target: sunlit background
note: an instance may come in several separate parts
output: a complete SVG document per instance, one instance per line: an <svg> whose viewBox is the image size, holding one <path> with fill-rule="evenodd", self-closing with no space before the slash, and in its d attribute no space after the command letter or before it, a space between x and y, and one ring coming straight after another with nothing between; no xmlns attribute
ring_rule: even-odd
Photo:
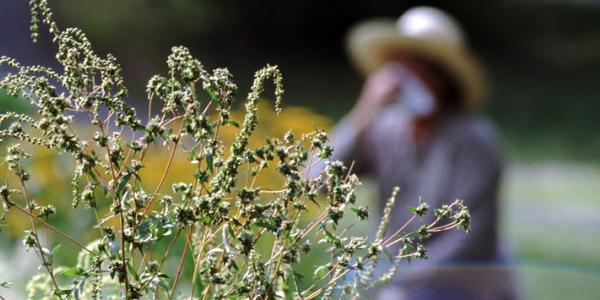
<svg viewBox="0 0 600 300"><path fill-rule="evenodd" d="M344 48L345 32L355 22L374 16L397 16L413 5L429 4L447 10L461 21L470 38L470 43L488 68L492 84L490 101L483 111L493 119L502 138L508 164L502 190L502 227L506 242L513 248L517 258L515 265L529 299L597 299L600 291L600 106L600 5L591 0L563 0L361 1L328 1L316 0L294 1L270 0L259 1L155 0L62 0L52 2L59 24L83 28L100 53L113 53L122 63L134 106L145 107L144 85L152 74L165 72L165 59L173 45L187 45L207 68L228 67L244 91L248 90L253 71L268 63L280 65L285 78L286 106L300 106L282 127L311 128L315 126L330 127L351 108L361 88L362 80L349 63ZM37 45L29 39L29 12L26 1L0 1L0 54L13 57L25 64L55 65L52 45L45 34ZM13 257L21 251L17 236L4 229L0 233L0 280L18 280L36 267L35 262L20 262ZM5 97L0 99L0 110L27 108ZM44 167L50 179L60 175L55 164ZM65 190L45 190L51 197L64 197ZM367 200L376 197L367 184L362 193ZM14 286L15 291L23 290L23 286Z"/></svg>

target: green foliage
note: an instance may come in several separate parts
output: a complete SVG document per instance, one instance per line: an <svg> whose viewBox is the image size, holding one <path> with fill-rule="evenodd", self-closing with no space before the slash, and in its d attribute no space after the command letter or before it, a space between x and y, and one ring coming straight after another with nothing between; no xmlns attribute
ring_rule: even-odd
<svg viewBox="0 0 600 300"><path fill-rule="evenodd" d="M316 178L307 178L308 169L332 154L322 130L296 136L291 131L280 138L268 138L259 147L251 147L249 141L258 123L258 101L268 80L274 81L277 112L281 111L282 75L277 67L268 65L257 72L246 102L244 120L231 119L231 107L239 89L226 69L206 70L186 47L174 47L167 59L168 74L152 76L147 85L149 107L146 122L141 120L134 109L126 104L127 90L116 59L110 54L103 58L96 54L82 31L73 27L61 31L54 22L46 0L32 0L32 39L36 39L41 20L48 27L58 50L56 57L63 67L61 72L38 66L27 67L8 57L0 57L0 63L14 70L0 80L0 87L14 97L29 100L35 109L32 115L11 112L0 115L0 122L13 121L0 135L18 141L7 148L6 165L12 175L0 190L4 211L15 210L31 219L31 229L24 233L26 249L36 252L46 272L33 277L27 287L30 299L99 299L103 297L133 299L172 299L179 291L191 299L273 299L287 295L302 299L358 296L367 289L387 281L395 272L399 261L408 258L427 258L422 241L435 232L468 226L468 212L459 200L436 211L437 219L415 232L404 232L402 227L384 239L397 189L387 203L383 219L374 241L358 236L350 236L346 228L337 228L348 207L361 221L369 217L366 208L355 206L355 188L360 182L341 162L333 161ZM51 225L56 208L51 205L39 206L28 194L31 184L26 162L30 156L24 143L72 156L74 167L71 183L73 209L83 204L96 215L98 237L82 243ZM141 174L149 148L167 148L170 154L159 183L149 191L141 185L145 178ZM304 256L314 252L311 241L326 246L331 259L326 265L316 268L313 285L302 285L303 276L295 271ZM163 187L174 158L182 154L195 169L188 182L173 183L170 190ZM382 253L394 245L401 250L392 259L394 267L381 278L371 278ZM56 254L68 246L81 250L76 266L56 266ZM256 179L267 170L275 170L284 184L277 188L255 185ZM38 229L38 225L65 240L51 250ZM76 118L87 119L94 128L92 133L70 126ZM193 269L187 292L179 288L183 269ZM237 130L234 140L227 144L220 133L227 128ZM184 253L172 253L174 242L185 239ZM151 101L162 101L162 109L154 114L151 109ZM167 259L179 260L176 272L167 268ZM269 252L260 251L257 244L270 241ZM161 253L155 246L166 240L170 246ZM415 217L425 214L427 207L422 204L415 211ZM326 199L319 206L316 196L321 190ZM109 211L100 210L98 203L110 205ZM350 272L355 273L354 280L343 280Z"/></svg>

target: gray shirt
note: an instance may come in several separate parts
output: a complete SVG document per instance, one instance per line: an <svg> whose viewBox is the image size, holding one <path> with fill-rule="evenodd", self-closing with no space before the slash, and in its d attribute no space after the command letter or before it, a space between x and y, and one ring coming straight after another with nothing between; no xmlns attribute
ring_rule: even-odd
<svg viewBox="0 0 600 300"><path fill-rule="evenodd" d="M441 272L436 272L443 266L462 264L494 264L505 261L498 240L498 206L497 195L503 164L496 136L488 121L479 115L463 113L448 115L438 122L425 143L416 144L411 133L410 119L393 105L382 110L362 135L358 136L357 131L348 120L342 120L332 134L331 144L335 149L331 160L342 160L348 165L353 162L355 173L371 175L376 181L380 196L380 210L396 185L400 187L388 232L392 233L412 216L407 207L418 206L419 196L434 209L458 199L462 199L471 211L471 228L468 234L461 230L454 230L437 234L425 243L429 260L413 261L409 267L403 266L394 281L402 285L416 284L428 290ZM494 274L490 280L508 282L509 271ZM479 282L476 285L490 287L499 283ZM422 221L429 222L434 218L432 213ZM509 299L514 298L496 291L499 296ZM416 294L409 294L411 298L420 298ZM484 281L486 276L475 276ZM504 291L512 289L503 286ZM420 223L416 222L414 228Z"/></svg>

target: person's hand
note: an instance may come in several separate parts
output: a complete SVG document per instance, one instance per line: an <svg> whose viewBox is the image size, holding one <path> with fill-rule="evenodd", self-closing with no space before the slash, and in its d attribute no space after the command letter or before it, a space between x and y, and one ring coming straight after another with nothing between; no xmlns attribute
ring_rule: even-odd
<svg viewBox="0 0 600 300"><path fill-rule="evenodd" d="M391 66L386 66L369 76L366 81L358 101L350 114L351 119L359 132L363 132L377 112L384 106L394 100L395 94L396 96L400 88L399 83L401 81L400 74Z"/></svg>
<svg viewBox="0 0 600 300"><path fill-rule="evenodd" d="M370 107L379 108L390 101L399 89L399 83L401 79L398 71L392 66L389 65L382 68L368 77L363 88L358 104Z"/></svg>

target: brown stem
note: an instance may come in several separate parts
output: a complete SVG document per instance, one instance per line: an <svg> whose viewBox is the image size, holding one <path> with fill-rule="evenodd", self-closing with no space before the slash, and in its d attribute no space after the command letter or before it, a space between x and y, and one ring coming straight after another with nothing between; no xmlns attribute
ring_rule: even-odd
<svg viewBox="0 0 600 300"><path fill-rule="evenodd" d="M123 212L123 208L121 203L122 199L118 199L115 193L115 200L119 211L119 215L121 234L120 244L121 252L121 261L124 274L124 293L126 297L129 289L129 284L126 264L125 241L125 225ZM113 164L112 158L108 144L105 145L110 170L113 180L114 184L117 184L117 174L114 169ZM102 135L106 136L106 133L102 124L98 124ZM111 112L107 118L105 122L107 123L107 131L108 129L108 123L111 117L113 112Z"/></svg>
<svg viewBox="0 0 600 300"><path fill-rule="evenodd" d="M42 261L42 265L44 266L48 273L51 279L53 284L56 291L60 290L55 278L53 272L52 266L47 261L41 245L37 230L33 221L31 219L32 231L36 241L37 250L39 251L39 255ZM19 177L22 191L24 196L28 211L22 210L29 215L33 217L32 210L27 192L26 190L24 181L20 175ZM17 204L15 206L20 208ZM23 172L21 169L21 173Z"/></svg>
<svg viewBox="0 0 600 300"><path fill-rule="evenodd" d="M409 220L396 231L385 240L382 244L384 244L384 245L394 238L396 236L402 232L409 224L413 222L416 217L416 215L413 215Z"/></svg>
<svg viewBox="0 0 600 300"><path fill-rule="evenodd" d="M35 220L43 225L48 229L54 232L77 246L83 250L91 254L96 255L96 253L90 250L83 245L79 242L70 237L51 225L42 220L26 210L20 206L15 204L14 207L16 208L20 211L26 214Z"/></svg>
<svg viewBox="0 0 600 300"><path fill-rule="evenodd" d="M176 151L178 143L181 133L179 133L176 141L175 141L168 160L167 164L163 173L160 181L156 188L151 197L148 201L141 215L145 215L148 211L149 207L150 208L153 201L155 199L163 185L168 174L168 173L173 161L174 155ZM136 227L135 225L134 228Z"/></svg>
<svg viewBox="0 0 600 300"><path fill-rule="evenodd" d="M189 230L188 234L186 238L186 244L184 248L184 251L180 260L177 273L171 290L168 297L169 300L172 299L173 296L180 277L188 250L190 246L190 241L193 230L193 225L192 225Z"/></svg>
<svg viewBox="0 0 600 300"><path fill-rule="evenodd" d="M183 228L181 224L175 236L169 245L165 253L160 262L158 267L151 277L151 280L147 281L147 283L142 286L141 290L145 289L148 282L149 283L156 276L161 269L170 251L174 245L181 232Z"/></svg>
<svg viewBox="0 0 600 300"><path fill-rule="evenodd" d="M196 257L196 260L194 268L192 280L192 284L190 296L190 300L194 299L193 298L194 293L195 289L195 284L197 277L198 268L200 264L200 258L203 252L206 242L206 237L208 236L208 232L209 228L208 227L204 230L203 234L201 244Z"/></svg>

